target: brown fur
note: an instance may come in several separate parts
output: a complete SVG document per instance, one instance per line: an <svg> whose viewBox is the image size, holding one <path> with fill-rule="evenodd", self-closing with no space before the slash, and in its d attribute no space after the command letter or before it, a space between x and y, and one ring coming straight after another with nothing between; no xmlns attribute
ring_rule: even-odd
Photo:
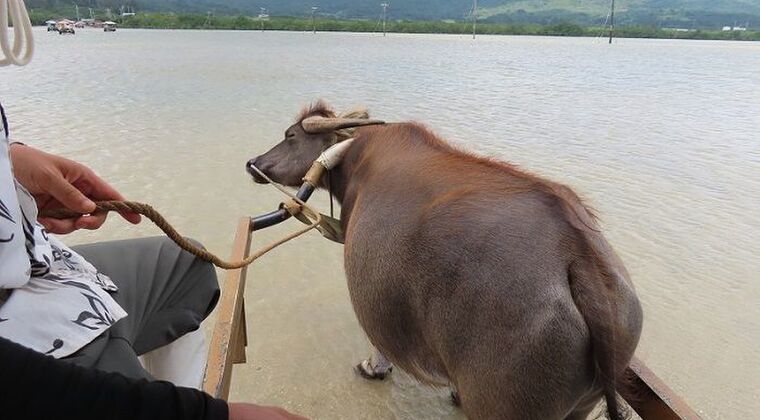
<svg viewBox="0 0 760 420"><path fill-rule="evenodd" d="M600 232L594 215L571 189L504 163L470 154L448 144L420 124L408 123L361 128L354 133L356 140L333 175L332 189L342 205L341 220L346 234L345 261L350 293L358 319L374 346L392 362L426 383L455 385L466 413L472 418L559 419L584 418L603 394L612 419L622 418L615 397L615 385L634 352L641 329L641 309L626 270ZM297 163L316 158L315 150L328 146L330 138L303 134L295 147L279 145L254 161L269 168L268 174L276 180L292 179L305 165L281 164L298 155ZM330 116L325 104L316 104L300 115L299 120L312 115ZM298 122L287 133L298 132Z"/></svg>
<svg viewBox="0 0 760 420"><path fill-rule="evenodd" d="M311 116L334 117L336 116L335 112L333 111L327 103L322 100L318 100L304 107L299 113L296 118L296 123L300 123L302 121L306 118Z"/></svg>

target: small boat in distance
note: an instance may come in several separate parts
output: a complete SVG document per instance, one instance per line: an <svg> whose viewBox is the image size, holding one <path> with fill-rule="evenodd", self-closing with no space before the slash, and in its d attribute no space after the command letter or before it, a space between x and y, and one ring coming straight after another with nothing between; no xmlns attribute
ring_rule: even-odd
<svg viewBox="0 0 760 420"><path fill-rule="evenodd" d="M115 22L111 21L105 21L107 22L103 22L103 28L104 32L115 32L117 24Z"/></svg>
<svg viewBox="0 0 760 420"><path fill-rule="evenodd" d="M75 34L74 23L72 20L64 19L57 22L55 26L57 31L60 35L67 34Z"/></svg>

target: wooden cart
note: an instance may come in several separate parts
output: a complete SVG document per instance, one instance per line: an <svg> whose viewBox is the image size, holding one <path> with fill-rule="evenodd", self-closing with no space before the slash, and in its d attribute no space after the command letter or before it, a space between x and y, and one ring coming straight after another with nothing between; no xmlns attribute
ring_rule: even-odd
<svg viewBox="0 0 760 420"><path fill-rule="evenodd" d="M218 317L213 332L203 386L204 391L217 398L227 399L229 395L233 364L246 363L247 333L245 315L244 296L247 268L228 271L226 277L221 298L217 309ZM627 399L628 404L645 420L695 420L701 418L658 377L639 360L634 357L626 373L634 385L636 398ZM230 260L241 260L249 255L252 235L252 221L248 217L239 219Z"/></svg>

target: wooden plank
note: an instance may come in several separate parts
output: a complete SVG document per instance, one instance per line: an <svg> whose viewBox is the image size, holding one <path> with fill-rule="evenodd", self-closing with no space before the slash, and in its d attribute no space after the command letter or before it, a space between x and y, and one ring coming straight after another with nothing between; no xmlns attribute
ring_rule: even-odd
<svg viewBox="0 0 760 420"><path fill-rule="evenodd" d="M228 399L232 372L232 367L235 361L240 359L241 346L244 359L244 347L247 343L245 321L245 315L243 311L243 305L247 268L227 271L221 298L217 307L218 316L211 340L207 365L203 383L203 390L214 397ZM236 261L249 256L251 241L251 219L246 217L239 220L230 260Z"/></svg>
<svg viewBox="0 0 760 420"><path fill-rule="evenodd" d="M626 395L626 400L643 420L699 420L700 416L686 404L686 402L682 399L658 377L638 359L634 357L625 373L628 384L632 389L630 395Z"/></svg>
<svg viewBox="0 0 760 420"><path fill-rule="evenodd" d="M247 338L247 324L245 314L245 300L243 298L240 311L237 315L241 321L238 324L235 341L235 345L232 349L233 353L233 363L236 364L246 363L247 360L245 351L248 343Z"/></svg>

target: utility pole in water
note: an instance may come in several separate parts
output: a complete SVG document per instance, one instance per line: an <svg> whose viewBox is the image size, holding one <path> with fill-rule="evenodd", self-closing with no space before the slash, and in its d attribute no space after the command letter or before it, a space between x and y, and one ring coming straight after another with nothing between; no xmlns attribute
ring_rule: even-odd
<svg viewBox="0 0 760 420"><path fill-rule="evenodd" d="M316 34L316 29L315 14L318 9L318 7L314 6L312 7L311 8L311 21L313 29L313 34Z"/></svg>
<svg viewBox="0 0 760 420"><path fill-rule="evenodd" d="M614 28L614 14L615 0L612 0L611 6L610 19L609 43L610 44L612 44Z"/></svg>
<svg viewBox="0 0 760 420"><path fill-rule="evenodd" d="M267 9L263 7L260 7L260 15L259 13L260 27L261 31L264 32L264 21L268 19L268 14L266 13Z"/></svg>
<svg viewBox="0 0 760 420"><path fill-rule="evenodd" d="M389 7L389 3L381 3L381 7L383 8L383 14L382 18L383 22L383 35L385 38L386 34L386 30L387 12L387 8Z"/></svg>
<svg viewBox="0 0 760 420"><path fill-rule="evenodd" d="M477 0L473 0L473 10L472 14L473 18L473 39L477 38L476 37L476 29L478 14L478 9Z"/></svg>

